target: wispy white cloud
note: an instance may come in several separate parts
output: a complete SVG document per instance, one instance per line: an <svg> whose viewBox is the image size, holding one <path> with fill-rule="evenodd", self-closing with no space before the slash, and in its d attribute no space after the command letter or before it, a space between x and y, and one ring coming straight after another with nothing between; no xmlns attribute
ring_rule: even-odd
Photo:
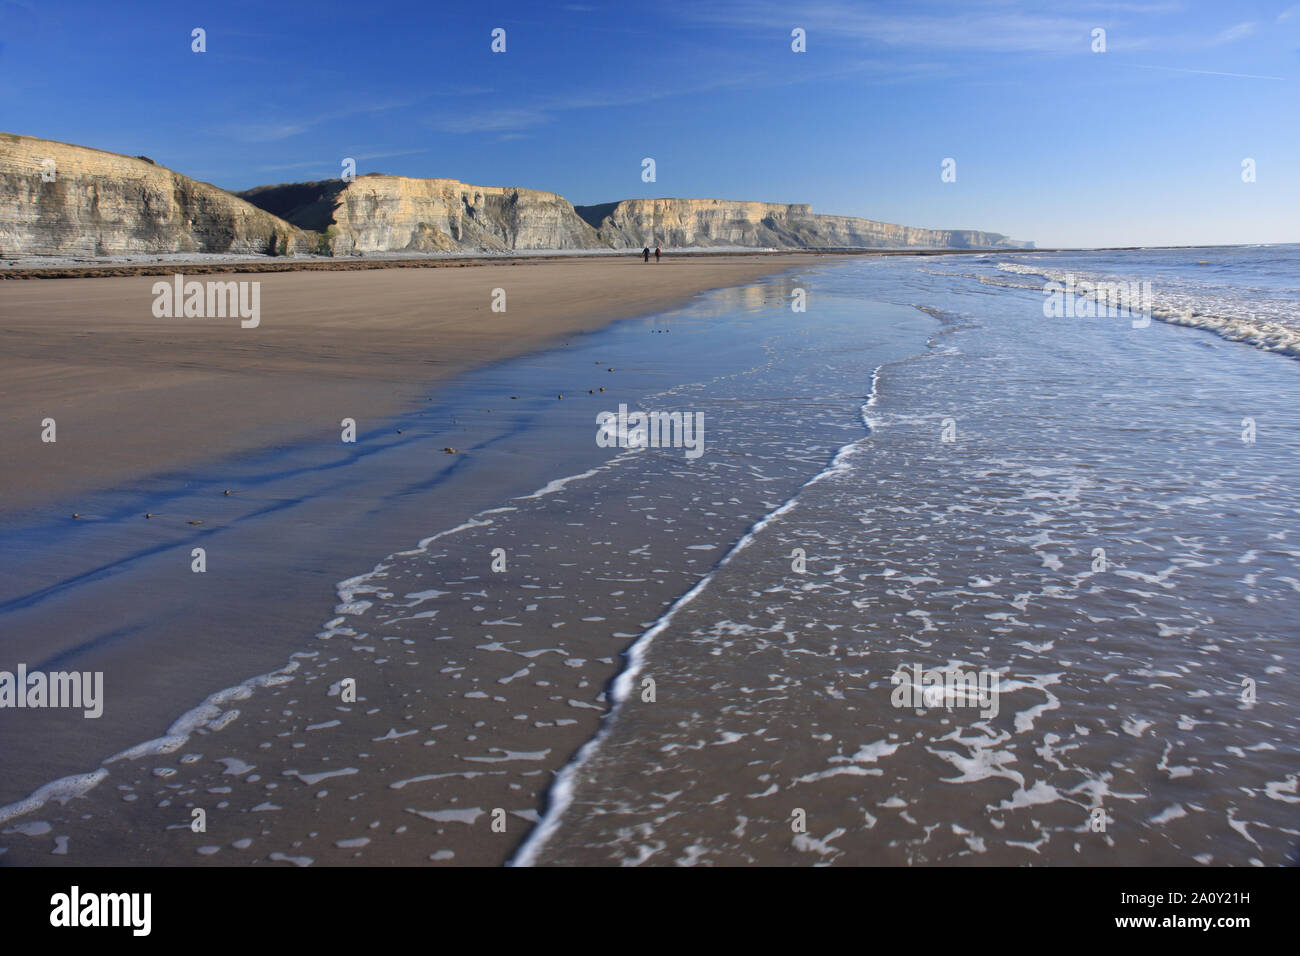
<svg viewBox="0 0 1300 956"><path fill-rule="evenodd" d="M1184 12L1186 8L1185 4L1176 0L1169 0L1169 2L1145 3L1119 2L1098 2L1077 4L1076 8L1080 10L1117 12L1140 15L1151 15Z"/></svg>
<svg viewBox="0 0 1300 956"><path fill-rule="evenodd" d="M1207 46L1219 46L1239 41L1254 34L1257 27L1257 22L1249 21L1237 24L1220 32L1207 42Z"/></svg>
<svg viewBox="0 0 1300 956"><path fill-rule="evenodd" d="M918 12L915 7L903 7L899 13L836 0L811 4L794 10L782 2L738 3L733 2L695 6L684 15L697 21L742 28L788 32L796 25L808 30L810 50L815 43L851 41L877 43L896 48L1003 53L1036 53L1089 52L1090 31L1099 25L1095 16L1063 16L1042 12L1032 5L1021 9L1006 3L969 6L954 11Z"/></svg>
<svg viewBox="0 0 1300 956"><path fill-rule="evenodd" d="M1296 4L1282 11L1277 15L1276 22L1281 23L1289 21L1300 15L1300 4Z"/></svg>
<svg viewBox="0 0 1300 956"><path fill-rule="evenodd" d="M878 45L895 49L998 54L1090 54L1091 30L1105 27L1112 52L1146 49L1197 50L1224 46L1256 35L1259 25L1255 20L1238 23L1208 35L1183 33L1171 16L1186 13L1183 3L1100 2L1072 4L1066 13L1061 8L1024 0L973 0L957 8L922 2L870 6L845 0L822 0L796 9L776 0L753 2L724 0L683 10L684 18L720 26L786 34L796 25L807 29L810 50L816 43ZM1279 16L1288 18L1300 10L1299 4Z"/></svg>
<svg viewBox="0 0 1300 956"><path fill-rule="evenodd" d="M468 133L497 132L537 127L550 121L553 107L537 107L533 108L501 108L474 110L440 117L428 123L432 128L449 133Z"/></svg>
<svg viewBox="0 0 1300 956"><path fill-rule="evenodd" d="M258 171L280 171L302 169L323 169L331 165L330 161L323 160L319 157L312 160L295 163L265 165L257 167Z"/></svg>
<svg viewBox="0 0 1300 956"><path fill-rule="evenodd" d="M1248 74L1163 66L1139 64L1129 64L1137 68L1184 73L1255 79L1278 80L1284 80L1287 78L1278 76Z"/></svg>
<svg viewBox="0 0 1300 956"><path fill-rule="evenodd" d="M259 143L277 141L306 133L312 124L284 122L286 123L269 122L271 123L245 123L226 127L229 132L244 142Z"/></svg>
<svg viewBox="0 0 1300 956"><path fill-rule="evenodd" d="M496 133L511 132L543 126L553 121L557 114L578 110L641 104L674 95L673 91L661 89L651 92L632 93L623 96L593 93L570 94L537 100L531 105L500 108L465 108L455 113L442 113L428 120L427 125L441 132L456 133Z"/></svg>
<svg viewBox="0 0 1300 956"><path fill-rule="evenodd" d="M280 141L300 135L326 122L354 116L365 115L411 107L417 100L386 100L332 111L290 121L239 122L226 124L220 131L223 135L245 142L259 143Z"/></svg>
<svg viewBox="0 0 1300 956"><path fill-rule="evenodd" d="M332 170L338 168L341 158L322 159L318 158L306 161L286 164L265 165L258 167L258 171L280 171L296 169L327 168ZM378 159L426 153L430 151L429 147L357 155L350 157L359 162Z"/></svg>
<svg viewBox="0 0 1300 956"><path fill-rule="evenodd" d="M622 109L668 99L699 96L712 91L768 89L799 85L854 75L867 75L872 83L887 84L925 77L930 78L951 74L947 65L931 62L901 64L857 57L852 63L841 63L824 69L785 73L720 70L721 75L673 86L664 85L644 86L631 90L569 93L536 100L532 104L499 108L487 106L482 108L466 107L455 113L439 113L427 119L424 125L441 132L461 134L474 133L509 133L545 126L564 114L576 111L615 108Z"/></svg>

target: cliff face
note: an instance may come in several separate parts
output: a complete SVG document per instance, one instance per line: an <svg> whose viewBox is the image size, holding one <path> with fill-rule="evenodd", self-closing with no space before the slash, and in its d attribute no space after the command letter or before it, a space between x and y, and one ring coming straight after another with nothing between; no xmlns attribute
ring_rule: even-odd
<svg viewBox="0 0 1300 956"><path fill-rule="evenodd" d="M693 199L633 200L576 208L558 194L530 189L469 185L453 179L420 179L369 174L347 183L340 180L258 187L235 195L156 165L150 160L0 132L0 257L55 255L95 256L177 252L259 254L327 252L337 255L400 252L506 252L514 250L621 249L660 245L675 249L724 246L790 249L912 248L1032 248L998 234L967 230L927 230L849 217L814 214L808 205Z"/></svg>
<svg viewBox="0 0 1300 956"><path fill-rule="evenodd" d="M1003 235L972 230L929 230L849 217L813 214L807 204L778 204L721 200L659 199L626 201L598 206L576 207L578 214L594 227L604 244L615 247L637 247L660 244L676 247L736 245L740 246L790 248L1030 248L1033 244L1009 239Z"/></svg>
<svg viewBox="0 0 1300 956"><path fill-rule="evenodd" d="M792 217L805 218L811 213L808 206L720 200L656 199L652 200L629 200L600 206L578 207L578 213L595 228L604 244L613 247L640 247L661 244L676 248L698 246L801 247L798 235L791 223Z"/></svg>
<svg viewBox="0 0 1300 956"><path fill-rule="evenodd" d="M659 244L672 248L728 246L797 249L908 248L1027 248L1033 246L998 234L967 230L928 230L856 218L814 214L809 205L717 200L669 199L637 200L574 208L558 194L526 189L474 186L450 179L427 179L366 175L346 184L342 180L260 187L238 195L304 229L328 230L335 255L396 251L504 251L526 249L640 248Z"/></svg>
<svg viewBox="0 0 1300 956"><path fill-rule="evenodd" d="M799 232L806 248L927 248L948 249L1005 248L1033 248L1032 242L1009 239L1006 235L975 230L935 230L897 225L859 218L814 214L799 224Z"/></svg>
<svg viewBox="0 0 1300 956"><path fill-rule="evenodd" d="M147 160L24 136L0 133L0 256L78 255L85 256L180 252L283 253L312 251L317 238L216 187L190 179ZM52 181L43 180L42 171L53 169Z"/></svg>
<svg viewBox="0 0 1300 956"><path fill-rule="evenodd" d="M558 194L528 189L469 185L453 179L422 179L366 174L345 185L342 181L262 187L239 194L264 208L279 211L297 225L320 230L328 228L334 255L399 251L502 251L528 249L587 249L602 245L594 232L576 213L572 205ZM325 208L332 207L331 220L324 219Z"/></svg>

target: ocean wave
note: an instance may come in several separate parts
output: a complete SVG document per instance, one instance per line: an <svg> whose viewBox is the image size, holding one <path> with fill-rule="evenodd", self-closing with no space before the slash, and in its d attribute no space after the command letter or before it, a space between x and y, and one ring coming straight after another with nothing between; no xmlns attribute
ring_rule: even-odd
<svg viewBox="0 0 1300 956"><path fill-rule="evenodd" d="M1151 316L1165 323L1206 330L1230 341L1241 342L1263 350L1300 359L1300 312L1295 301L1270 295L1265 291L1246 288L1197 289L1186 286L1173 288L1161 287L1158 281L1152 281L1149 307ZM1065 284L1072 277L1075 283L1132 283L1151 280L1142 277L1048 267L1011 262L998 262L996 268L1010 276L1037 276L1048 282ZM1022 280L997 276L978 276L982 284L1023 289L1040 287ZM1101 303L1105 296L1098 292L1086 297Z"/></svg>

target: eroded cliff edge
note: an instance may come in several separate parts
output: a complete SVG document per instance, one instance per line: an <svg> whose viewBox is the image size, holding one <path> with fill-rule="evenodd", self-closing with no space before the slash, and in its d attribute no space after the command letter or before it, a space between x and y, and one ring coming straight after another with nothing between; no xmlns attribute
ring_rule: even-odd
<svg viewBox="0 0 1300 956"><path fill-rule="evenodd" d="M160 253L286 254L319 252L329 255L546 250L630 249L659 245L672 249L719 247L791 249L1031 249L1033 244L982 231L922 229L858 218L817 214L807 205L707 199L640 199L576 208L559 194L526 188L469 185L454 179L426 179L370 174L353 179L263 186L235 194L186 177L149 160L20 135L0 133L0 257L49 256L102 256Z"/></svg>
<svg viewBox="0 0 1300 956"><path fill-rule="evenodd" d="M334 254L398 251L499 251L533 249L622 249L661 245L673 248L879 249L884 248L968 249L1029 248L1034 244L979 230L931 230L851 217L815 214L808 205L705 199L642 199L575 207L558 194L528 189L468 185L457 180L365 175L348 184L338 181L258 187L238 195L306 229L329 230Z"/></svg>
<svg viewBox="0 0 1300 956"><path fill-rule="evenodd" d="M970 230L931 230L850 217L814 214L807 204L781 204L708 199L643 199L576 208L579 215L596 230L604 244L620 248L662 244L673 247L734 246L812 249L900 248L1032 248L1032 243L1013 240L1001 234Z"/></svg>
<svg viewBox="0 0 1300 956"><path fill-rule="evenodd" d="M369 174L344 184L341 180L259 187L237 195L302 227L325 232L335 255L393 252L503 251L554 249L589 249L603 246L595 231L583 221L564 197L548 192L522 188L469 185L454 179L425 179Z"/></svg>
<svg viewBox="0 0 1300 956"><path fill-rule="evenodd" d="M632 249L660 245L672 248L881 249L888 248L963 249L1032 248L1032 243L1013 240L1001 234L972 230L931 230L850 217L815 214L808 205L705 199L643 199L575 207L558 194L528 189L470 185L453 179L418 179L370 174L345 184L342 180L258 187L237 195L305 229L327 231L334 254L359 254L380 252L495 251L550 249Z"/></svg>
<svg viewBox="0 0 1300 956"><path fill-rule="evenodd" d="M0 133L0 256L101 256L150 253L203 253L282 254L314 251L319 238L217 187L188 178L142 157L133 157L21 135Z"/></svg>

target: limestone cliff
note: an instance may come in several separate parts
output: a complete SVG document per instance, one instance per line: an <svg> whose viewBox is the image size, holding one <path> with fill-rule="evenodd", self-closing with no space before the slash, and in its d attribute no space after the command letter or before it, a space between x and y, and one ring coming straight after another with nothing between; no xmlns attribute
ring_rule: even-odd
<svg viewBox="0 0 1300 956"><path fill-rule="evenodd" d="M346 183L340 181L261 187L238 194L263 208L275 211L301 227L328 231L334 255L403 251L501 251L535 249L584 249L602 246L595 232L580 218L566 199L554 193L522 188L469 185L453 179L422 179L370 174Z"/></svg>
<svg viewBox="0 0 1300 956"><path fill-rule="evenodd" d="M341 180L258 187L235 195L156 165L152 160L0 132L0 257L55 255L94 256L175 252L261 254L324 252L341 255L399 252L506 252L516 250L621 249L663 245L671 249L726 246L789 249L940 248L1032 248L998 234L966 230L927 230L856 218L814 214L808 205L695 199L645 199L574 208L562 195L532 189L471 185L452 179L424 179L368 174L346 183Z"/></svg>
<svg viewBox="0 0 1300 956"><path fill-rule="evenodd" d="M662 244L671 247L734 246L819 249L862 248L1032 248L1032 243L1012 240L1000 234L968 230L930 230L850 217L814 214L807 204L781 204L705 199L646 199L575 208L580 216L593 227L604 244L615 248Z"/></svg>
<svg viewBox="0 0 1300 956"><path fill-rule="evenodd" d="M149 160L24 136L0 133L0 257L55 255L94 256L174 252L287 253L312 251L318 238L214 186L197 181L160 166Z"/></svg>

